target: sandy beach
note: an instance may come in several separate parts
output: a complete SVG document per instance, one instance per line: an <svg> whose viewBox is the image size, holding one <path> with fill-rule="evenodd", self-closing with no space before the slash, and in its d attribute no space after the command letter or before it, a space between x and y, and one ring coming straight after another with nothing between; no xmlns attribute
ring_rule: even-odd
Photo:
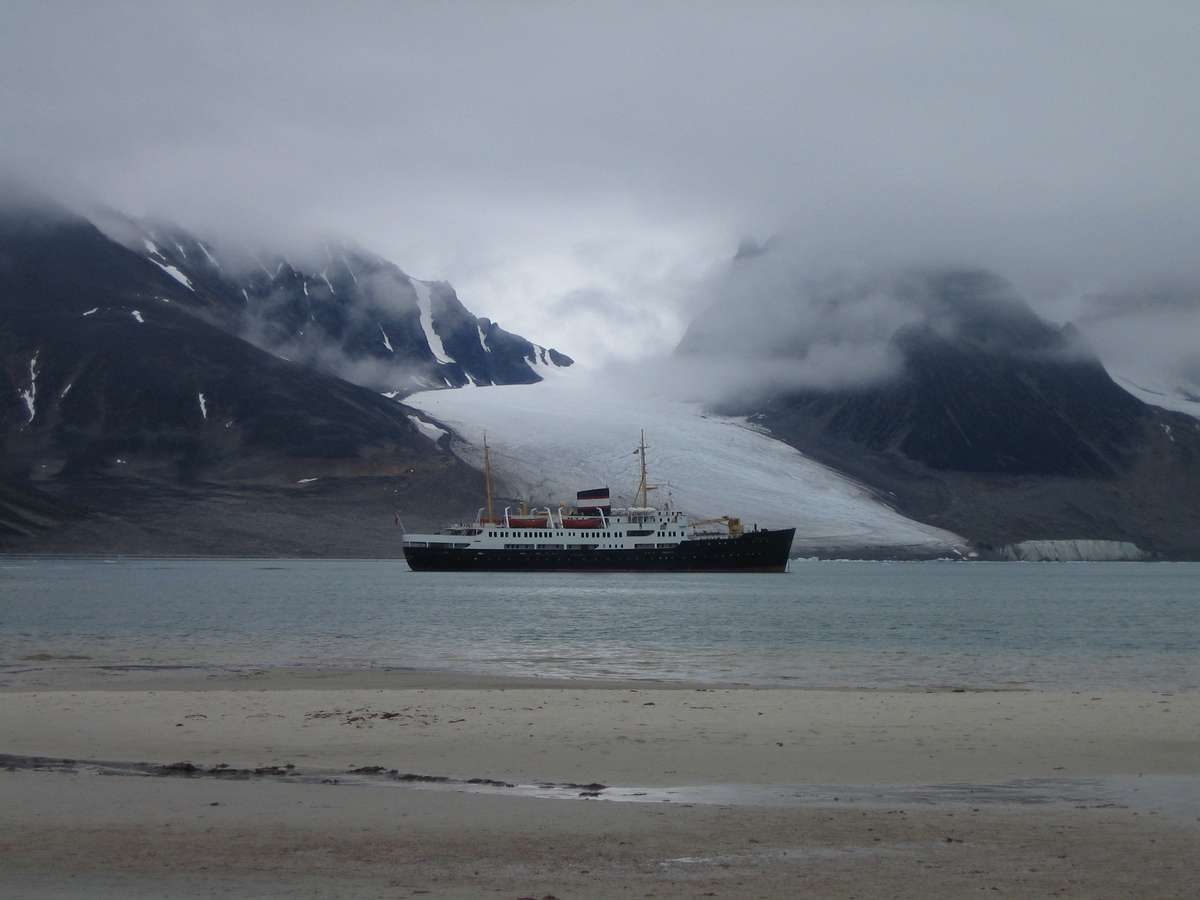
<svg viewBox="0 0 1200 900"><path fill-rule="evenodd" d="M833 691L498 679L411 672L279 670L243 677L113 680L62 677L53 690L11 689L0 696L0 878L12 897L244 897L285 896L354 897L608 897L958 896L983 889L1004 896L1191 897L1200 882L1200 695L1139 693Z"/></svg>

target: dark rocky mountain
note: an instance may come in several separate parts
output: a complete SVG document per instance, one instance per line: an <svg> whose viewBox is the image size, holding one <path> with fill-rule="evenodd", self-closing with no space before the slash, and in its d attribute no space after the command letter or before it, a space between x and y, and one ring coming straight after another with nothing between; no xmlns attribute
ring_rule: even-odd
<svg viewBox="0 0 1200 900"><path fill-rule="evenodd" d="M0 517L9 522L8 533L32 536L59 523L92 539L17 543L22 550L48 546L74 551L127 549L131 537L143 552L318 552L309 537L323 529L310 513L351 504L390 527L397 507L416 518L474 511L482 478L429 435L441 434L413 410L372 390L266 352L226 330L240 312L227 294L189 287L176 275L108 238L91 224L66 212L17 208L0 213L0 480ZM319 537L320 550L373 556L380 548L351 530ZM192 537L172 543L180 528L192 529ZM308 505L301 493L324 498ZM395 537L384 529L391 554Z"/></svg>
<svg viewBox="0 0 1200 900"><path fill-rule="evenodd" d="M555 350L541 347L469 312L448 283L415 281L393 264L371 253L342 244L326 243L316 263L294 264L281 255L239 252L228 253L175 227L140 222L112 215L103 224L121 242L159 267L192 293L189 306L215 324L278 356L310 365L375 390L404 393L424 389L479 385L535 383L541 380L540 370L571 365L573 360Z"/></svg>
<svg viewBox="0 0 1200 900"><path fill-rule="evenodd" d="M1160 558L1200 559L1200 420L1144 404L1117 385L1071 325L1061 329L1040 320L1003 280L983 270L921 272L917 314L892 332L887 349L898 365L893 375L840 386L778 388L759 396L728 399L721 404L723 412L745 414L803 452L873 488L883 500L907 516L959 533L976 542L984 554L1020 541L1084 539L1131 542ZM704 342L695 333L682 346L685 353Z"/></svg>
<svg viewBox="0 0 1200 900"><path fill-rule="evenodd" d="M67 523L81 521L87 517L82 511L59 501L23 483L0 481L0 539L16 537L27 538L42 535Z"/></svg>

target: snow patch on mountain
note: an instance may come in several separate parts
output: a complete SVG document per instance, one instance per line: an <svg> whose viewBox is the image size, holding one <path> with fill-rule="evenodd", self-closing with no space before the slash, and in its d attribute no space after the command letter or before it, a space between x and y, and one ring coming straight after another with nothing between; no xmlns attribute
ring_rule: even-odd
<svg viewBox="0 0 1200 900"><path fill-rule="evenodd" d="M36 413L36 399L37 387L36 382L38 371L37 363L41 351L37 351L33 355L29 363L29 387L26 389L20 389L19 393L27 409L28 415L28 422L32 422Z"/></svg>
<svg viewBox="0 0 1200 900"><path fill-rule="evenodd" d="M571 377L574 373L561 363L563 356L556 351L534 344L533 349L533 355L526 357L529 366L540 378L547 379L556 378L560 376ZM560 361L554 360L557 355Z"/></svg>
<svg viewBox="0 0 1200 900"><path fill-rule="evenodd" d="M197 245L204 254L208 261L214 268L219 269L221 268L220 264L208 248L203 242L197 241Z"/></svg>
<svg viewBox="0 0 1200 900"><path fill-rule="evenodd" d="M650 497L658 505L668 501L696 518L737 515L746 523L770 528L796 526L796 547L900 546L949 555L967 551L963 540L954 534L909 520L874 499L865 489L737 418L709 415L699 403L680 401L655 389L654 380L572 369L553 379L530 385L495 386L475 391L431 391L411 395L404 401L452 427L470 446L455 445L460 454L479 465L479 449L486 433L496 474L507 493L542 504L573 499L577 490L610 486L615 506L631 504L639 479L638 459L634 452L641 429L646 431L647 462L652 482L661 486Z"/></svg>
<svg viewBox="0 0 1200 900"><path fill-rule="evenodd" d="M435 442L448 433L445 430L416 416L408 416L408 418L417 428L422 435Z"/></svg>
<svg viewBox="0 0 1200 900"><path fill-rule="evenodd" d="M443 364L452 363L453 360L446 351L441 338L434 329L432 318L432 308L430 287L427 283L414 279L410 279L417 296L420 315L420 322L428 344L437 362Z"/></svg>
<svg viewBox="0 0 1200 900"><path fill-rule="evenodd" d="M173 265L163 263L152 257L148 257L149 260L190 290L195 290L192 282L183 272Z"/></svg>

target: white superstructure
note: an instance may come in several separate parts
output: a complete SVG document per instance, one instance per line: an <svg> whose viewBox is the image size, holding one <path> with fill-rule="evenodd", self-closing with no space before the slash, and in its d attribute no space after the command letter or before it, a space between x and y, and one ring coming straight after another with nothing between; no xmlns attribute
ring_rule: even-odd
<svg viewBox="0 0 1200 900"><path fill-rule="evenodd" d="M449 526L434 534L405 534L403 547L441 547L460 549L495 550L537 549L542 550L613 550L668 549L690 540L719 540L738 536L741 532L740 521L732 517L693 523L681 512L650 507L616 509L610 515L599 509L582 513L577 509L543 509L515 514L506 508L502 517L489 518L481 508L477 522Z"/></svg>

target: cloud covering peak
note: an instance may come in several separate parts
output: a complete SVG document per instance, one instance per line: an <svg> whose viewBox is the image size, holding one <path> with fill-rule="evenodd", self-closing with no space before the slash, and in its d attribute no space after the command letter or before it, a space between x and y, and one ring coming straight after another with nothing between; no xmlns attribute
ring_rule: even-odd
<svg viewBox="0 0 1200 900"><path fill-rule="evenodd" d="M332 231L347 235L424 278L447 278L480 313L593 362L646 355L673 346L691 313L688 286L733 250L741 234L789 231L815 246L914 263L962 260L1004 273L1033 301L1108 288L1122 278L1165 275L1200 283L1200 174L1194 162L1200 119L1200 8L1187 4L769 3L737 5L674 3L304 4L265 2L7 4L0 36L0 169L82 211L99 202L141 216L159 213L193 231L286 247Z"/></svg>
<svg viewBox="0 0 1200 900"><path fill-rule="evenodd" d="M1076 331L1057 328L1037 315L1007 280L984 268L960 266L912 267L841 263L815 263L798 253L793 243L780 236L760 247L745 242L727 270L707 285L708 307L695 318L676 350L676 362L687 369L692 390L703 384L713 400L741 394L803 388L827 390L870 386L902 375L905 337L925 330L951 342L968 342L992 352L1010 355L1091 355Z"/></svg>

